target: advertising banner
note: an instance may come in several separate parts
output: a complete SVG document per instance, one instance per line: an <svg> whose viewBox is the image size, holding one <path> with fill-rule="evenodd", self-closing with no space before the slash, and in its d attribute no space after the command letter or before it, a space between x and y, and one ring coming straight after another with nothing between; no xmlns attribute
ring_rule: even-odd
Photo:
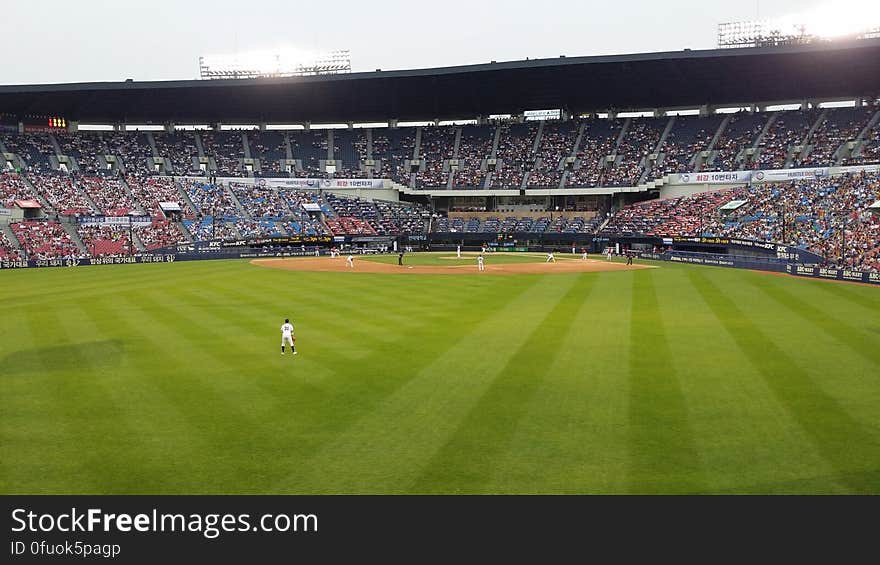
<svg viewBox="0 0 880 565"><path fill-rule="evenodd" d="M122 226L127 227L130 221L132 227L135 228L149 226L152 222L152 218L147 215L143 216L84 216L78 218L79 224L88 226L91 225Z"/></svg>
<svg viewBox="0 0 880 565"><path fill-rule="evenodd" d="M763 251L775 254L777 259L807 264L817 264L823 261L822 257L809 251L799 248L766 241L760 241L723 237L691 237L677 236L670 239L672 243L683 243L707 245L730 246ZM663 238L663 243L668 245L669 238Z"/></svg>
<svg viewBox="0 0 880 565"><path fill-rule="evenodd" d="M754 183L777 182L783 182L795 180L809 179L809 180L828 177L830 173L829 167L819 167L817 168L789 169L767 170L757 170L752 173L751 181Z"/></svg>
<svg viewBox="0 0 880 565"><path fill-rule="evenodd" d="M787 265L786 270L789 274L806 277L824 279L857 282L869 284L876 284L880 285L880 273L858 271L856 270L827 268L798 265Z"/></svg>
<svg viewBox="0 0 880 565"><path fill-rule="evenodd" d="M382 179L325 179L303 178L291 178L289 179L258 179L257 184L261 186L267 186L279 188L320 189L379 189L384 188L386 182Z"/></svg>
<svg viewBox="0 0 880 565"><path fill-rule="evenodd" d="M674 174L670 175L670 184L721 184L744 183L750 182L752 171L732 171L728 172L722 171L716 172L701 172Z"/></svg>

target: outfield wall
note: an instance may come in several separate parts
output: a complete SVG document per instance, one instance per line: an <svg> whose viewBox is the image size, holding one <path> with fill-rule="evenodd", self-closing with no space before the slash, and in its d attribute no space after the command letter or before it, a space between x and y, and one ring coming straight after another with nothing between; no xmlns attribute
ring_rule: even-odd
<svg viewBox="0 0 880 565"><path fill-rule="evenodd" d="M702 253L692 253L672 251L663 253L642 252L637 255L642 258L659 261L734 268L785 273L795 276L818 279L834 280L872 284L880 286L880 273L874 273L852 270L825 268L795 264L771 259L759 260L753 257Z"/></svg>

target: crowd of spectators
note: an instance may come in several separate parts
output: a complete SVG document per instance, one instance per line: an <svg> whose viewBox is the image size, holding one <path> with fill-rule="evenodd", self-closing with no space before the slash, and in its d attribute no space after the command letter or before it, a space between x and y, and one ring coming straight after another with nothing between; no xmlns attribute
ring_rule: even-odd
<svg viewBox="0 0 880 565"><path fill-rule="evenodd" d="M16 200L28 200L34 198L34 192L27 183L24 178L17 174L12 173L0 174L0 207L11 207Z"/></svg>
<svg viewBox="0 0 880 565"><path fill-rule="evenodd" d="M71 133L65 132L55 132L54 136L63 155L75 158L79 169L80 174L93 176L107 172L99 163L98 155L107 155L107 149L100 133L88 132Z"/></svg>
<svg viewBox="0 0 880 565"><path fill-rule="evenodd" d="M647 158L656 149L666 123L666 119L652 118L631 119L629 127L616 151L617 157L613 166L605 170L602 181L602 186L633 186L637 185L645 167Z"/></svg>
<svg viewBox="0 0 880 565"><path fill-rule="evenodd" d="M18 222L10 224L12 230L27 258L33 260L61 258L69 259L81 257L79 249L59 222L40 221L30 221Z"/></svg>
<svg viewBox="0 0 880 565"><path fill-rule="evenodd" d="M200 157L193 132L175 132L173 133L153 133L153 138L159 155L171 161L174 175L200 176L205 174L195 163L194 159Z"/></svg>
<svg viewBox="0 0 880 565"><path fill-rule="evenodd" d="M547 212L547 215L533 216L487 216L482 219L476 216L466 217L457 216L449 217L439 217L432 224L432 232L437 233L522 233L589 234L594 233L601 221L601 217L594 215L572 216Z"/></svg>
<svg viewBox="0 0 880 565"><path fill-rule="evenodd" d="M16 260L21 259L21 256L17 249L14 248L11 242L7 239L6 234L2 231L0 231L0 260Z"/></svg>
<svg viewBox="0 0 880 565"><path fill-rule="evenodd" d="M327 227L332 235L376 235L376 232L366 220L350 217L339 217L332 219L326 219L325 222Z"/></svg>
<svg viewBox="0 0 880 565"><path fill-rule="evenodd" d="M168 220L158 218L154 218L152 223L148 226L138 229L136 233L148 251L152 251L161 248L187 242L187 239L176 224Z"/></svg>
<svg viewBox="0 0 880 565"><path fill-rule="evenodd" d="M71 177L58 175L42 175L38 176L30 176L29 178L37 190L60 215L86 215L97 213L97 210L93 210L84 195L78 190Z"/></svg>
<svg viewBox="0 0 880 565"><path fill-rule="evenodd" d="M251 185L231 183L230 188L248 215L255 218L262 217L280 220L291 216L292 212L288 205L284 192L280 190Z"/></svg>
<svg viewBox="0 0 880 565"><path fill-rule="evenodd" d="M126 133L120 132L103 132L103 138L106 144L107 154L120 157L126 174L140 176L157 173L148 163L153 154L145 133L135 132Z"/></svg>
<svg viewBox="0 0 880 565"><path fill-rule="evenodd" d="M288 171L282 171L281 160L287 159L287 144L284 133L280 131L262 131L257 130L246 133L248 140L252 157L260 159L260 175L266 177L273 177L288 176Z"/></svg>
<svg viewBox="0 0 880 565"><path fill-rule="evenodd" d="M212 216L233 220L237 219L241 214L231 193L222 185L218 185L196 181L189 181L186 186L186 190L199 215Z"/></svg>
<svg viewBox="0 0 880 565"><path fill-rule="evenodd" d="M751 147L755 140L762 130L769 114L741 112L731 115L727 125L719 137L713 149L715 155L702 167L703 171L733 171L743 169L744 161L740 158L743 150Z"/></svg>
<svg viewBox="0 0 880 565"><path fill-rule="evenodd" d="M652 176L657 177L667 174L693 172L693 162L696 155L708 148L724 116L716 115L704 117L692 116L678 116L666 139L662 143L660 149L662 160L658 169L654 169Z"/></svg>
<svg viewBox="0 0 880 565"><path fill-rule="evenodd" d="M486 175L483 165L484 160L491 156L495 132L495 128L475 125L467 125L462 127L458 153L459 168L453 173L453 188L482 188L484 184Z"/></svg>
<svg viewBox="0 0 880 565"><path fill-rule="evenodd" d="M779 169L786 167L792 148L800 145L804 142L811 127L818 117L817 110L810 110L806 111L781 111L760 140L758 157L751 162L751 169L766 169L770 168Z"/></svg>
<svg viewBox="0 0 880 565"><path fill-rule="evenodd" d="M580 121L554 122L547 121L545 125L536 156L535 165L529 173L527 185L534 188L559 188L563 173L562 164L565 158L572 155L580 126Z"/></svg>
<svg viewBox="0 0 880 565"><path fill-rule="evenodd" d="M445 187L452 171L454 187L479 188L485 184L484 159L489 158L496 128L502 128L497 155L503 165L492 174L491 188L518 188L528 170L528 187L556 187L563 176L559 163L571 155L580 125L586 126L576 154L576 165L568 176L567 187L609 186L635 184L647 172L652 178L675 172L690 172L696 154L707 149L725 115L679 116L659 151L662 160L654 165L644 159L654 151L668 118L634 117L619 147L614 150L622 119L576 119L562 122L546 121L538 151L532 152L539 122L506 122L462 126L458 170L443 170L446 162L453 157L456 126L423 126L419 153L426 166L416 174L416 187ZM58 152L75 158L84 177L110 175L112 170L100 156L112 154L121 158L125 174L152 175L159 173L148 164L153 152L147 135L153 136L158 156L171 160L171 175L204 176L208 173L199 165L196 135L200 136L206 156L215 158L219 176L245 176L241 160L246 155L243 134L248 140L251 157L260 159L262 177L287 176L292 173L281 169L281 161L288 157L288 136L292 158L300 160L301 166L294 175L323 178L329 175L319 163L328 158L328 131L206 131L197 132L105 132L0 133L0 141L7 151L24 159L24 172L37 175L62 174L69 171L53 171L49 159ZM700 166L703 171L780 168L784 166L827 166L835 163L837 151L844 143L855 139L880 106L874 103L867 106L773 112L740 112L733 114L713 147L712 157ZM409 187L413 173L405 163L412 159L417 127L372 128L372 154L368 153L367 129L334 130L334 158L342 163L333 176L344 178L382 177ZM840 164L864 164L880 160L876 126L864 148ZM777 116L761 140L755 157L747 160L743 151L753 146L769 117ZM822 112L827 114L808 140L806 135ZM368 171L363 163L371 156L378 162L378 169ZM791 149L807 140L809 149L796 154ZM614 166L606 166L605 155L617 155Z"/></svg>
<svg viewBox="0 0 880 565"><path fill-rule="evenodd" d="M294 159L298 159L302 162L300 174L308 178L323 178L327 176L326 172L321 166L320 160L326 160L328 155L328 147L327 132L322 130L313 131L291 131L289 136Z"/></svg>
<svg viewBox="0 0 880 565"><path fill-rule="evenodd" d="M137 212L136 206L120 180L97 177L82 177L76 181L81 189L86 193L97 206L101 214L109 216L124 216L131 212Z"/></svg>
<svg viewBox="0 0 880 565"><path fill-rule="evenodd" d="M129 237L129 230L127 226L88 225L81 225L76 229L79 235L91 257L100 257L128 255L135 251L134 247Z"/></svg>
<svg viewBox="0 0 880 565"><path fill-rule="evenodd" d="M341 168L338 166L334 176L340 178L372 178L372 170L368 170L365 164L368 159L368 141L365 129L359 128L350 130L339 129L334 131L334 158L337 162L341 161Z"/></svg>
<svg viewBox="0 0 880 565"><path fill-rule="evenodd" d="M444 171L444 163L453 157L456 128L447 126L427 126L422 128L419 153L424 162L424 169L416 174L416 188L446 188L449 180L449 170Z"/></svg>
<svg viewBox="0 0 880 565"><path fill-rule="evenodd" d="M55 149L48 134L27 133L23 134L0 134L0 140L8 152L16 154L24 160L27 166L26 171L33 174L51 174L52 170L49 161L49 157L55 154Z"/></svg>
<svg viewBox="0 0 880 565"><path fill-rule="evenodd" d="M815 180L804 180L788 183L767 183L668 199L647 201L624 208L617 212L603 231L611 235L686 236L725 236L782 243L811 251L825 258L828 265L880 271L880 219L867 208L880 199L880 175L862 173ZM735 199L746 202L730 213L723 216L719 208Z"/></svg>
<svg viewBox="0 0 880 565"><path fill-rule="evenodd" d="M606 156L613 154L616 141L622 125L618 120L586 120L584 134L576 154L575 168L570 172L566 185L568 187L592 187L599 186L604 170L604 163Z"/></svg>
<svg viewBox="0 0 880 565"><path fill-rule="evenodd" d="M534 161L532 151L539 126L535 121L519 124L505 124L501 126L501 133L498 146L497 157L502 165L492 173L491 184L492 188L517 189L521 187L525 172L531 168Z"/></svg>
<svg viewBox="0 0 880 565"><path fill-rule="evenodd" d="M878 124L867 135L860 153L854 158L848 159L846 164L852 164L856 163L863 164L875 164L880 163L880 124Z"/></svg>
<svg viewBox="0 0 880 565"><path fill-rule="evenodd" d="M196 220L192 219L187 219L183 220L183 227L188 230L194 241L227 240L239 237L239 233L230 223L219 218L215 220L212 216L203 216Z"/></svg>
<svg viewBox="0 0 880 565"><path fill-rule="evenodd" d="M154 217L162 217L159 206L159 202L172 202L178 204L185 217L193 217L193 213L182 199L174 179L168 177L152 176L130 176L125 179L135 199L140 202L144 209Z"/></svg>
<svg viewBox="0 0 880 565"><path fill-rule="evenodd" d="M249 238L264 237L279 237L285 235L274 220L262 218L252 220L240 218L234 222L235 230L239 233L241 237Z"/></svg>
<svg viewBox="0 0 880 565"><path fill-rule="evenodd" d="M875 110L871 107L855 107L829 109L824 120L814 132L809 142L809 149L806 155L795 159L791 166L798 167L830 166L835 164L837 150L846 142L855 140L865 126Z"/></svg>
<svg viewBox="0 0 880 565"><path fill-rule="evenodd" d="M240 160L244 158L244 149L241 131L205 131L200 134L205 155L214 158L218 169L216 173L219 176L244 176L244 169Z"/></svg>

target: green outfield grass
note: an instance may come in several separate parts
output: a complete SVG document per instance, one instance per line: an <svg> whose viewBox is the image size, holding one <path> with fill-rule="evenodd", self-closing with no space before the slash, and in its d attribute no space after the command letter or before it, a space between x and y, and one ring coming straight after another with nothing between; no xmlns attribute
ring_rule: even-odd
<svg viewBox="0 0 880 565"><path fill-rule="evenodd" d="M728 269L662 264L659 269L589 274L493 276L396 275L291 272L255 267L242 260L0 272L0 391L0 493L880 493L880 289ZM279 326L287 315L295 322L300 356L279 356ZM407 261L442 261L408 256Z"/></svg>

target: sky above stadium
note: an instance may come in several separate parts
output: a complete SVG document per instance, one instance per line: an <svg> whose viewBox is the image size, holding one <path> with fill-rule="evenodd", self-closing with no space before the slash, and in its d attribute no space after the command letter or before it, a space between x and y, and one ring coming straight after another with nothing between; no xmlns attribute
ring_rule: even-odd
<svg viewBox="0 0 880 565"><path fill-rule="evenodd" d="M197 1L155 0L145 3L91 0L34 0L5 3L2 11L5 58L0 67L0 84L21 84L125 80L198 79L198 56L293 49L314 52L349 48L354 72L468 64L532 58L715 48L717 24L732 21L785 17L805 13L835 29L844 23L840 18L857 19L880 4L875 0L849 0L844 11L828 0L745 0L741 2L692 0L590 2L585 0L501 1L446 0L434 3L386 0L318 2L292 2L288 0L229 0Z"/></svg>

